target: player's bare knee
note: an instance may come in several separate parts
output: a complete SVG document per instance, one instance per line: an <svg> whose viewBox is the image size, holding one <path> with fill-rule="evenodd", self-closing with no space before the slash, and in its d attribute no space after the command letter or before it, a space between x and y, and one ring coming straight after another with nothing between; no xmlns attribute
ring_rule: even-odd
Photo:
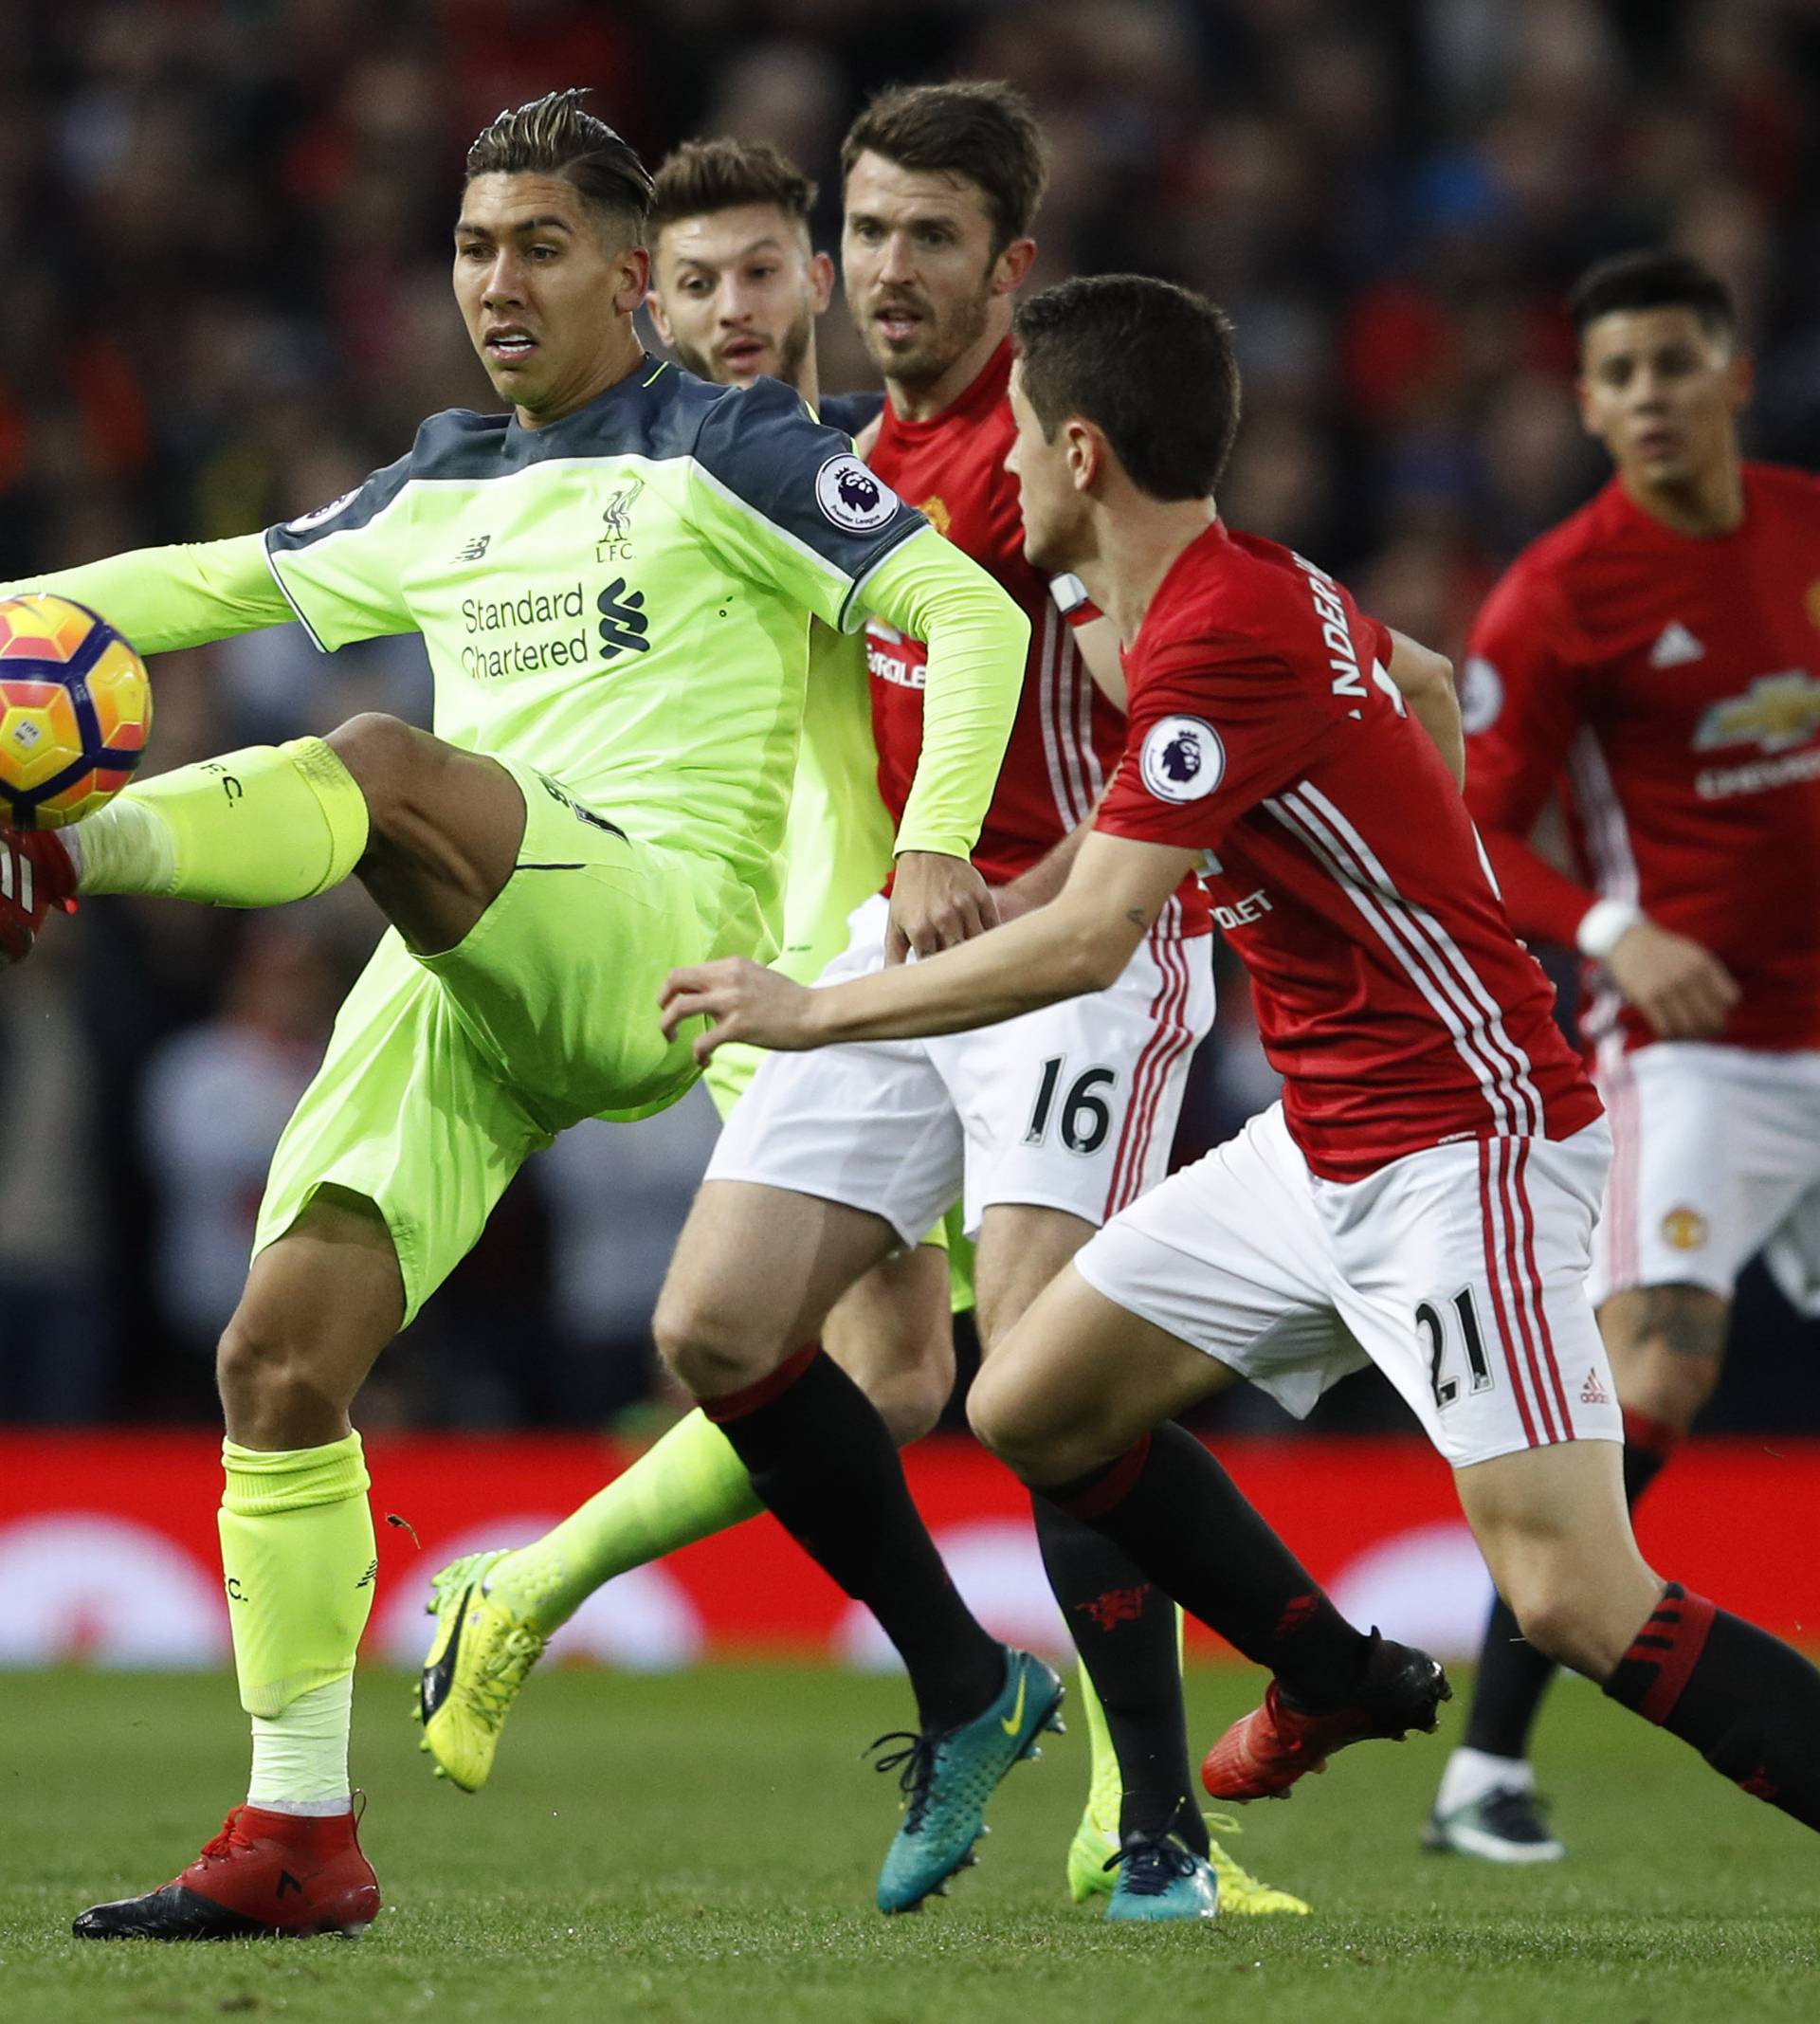
<svg viewBox="0 0 1820 2024"><path fill-rule="evenodd" d="M329 1437L349 1405L306 1336L273 1317L243 1306L232 1318L217 1344L216 1377L230 1439L256 1448L305 1447Z"/></svg>
<svg viewBox="0 0 1820 2024"><path fill-rule="evenodd" d="M942 1386L929 1371L919 1368L871 1377L862 1385L899 1448L910 1446L933 1431L939 1422L951 1385Z"/></svg>
<svg viewBox="0 0 1820 2024"><path fill-rule="evenodd" d="M1005 1375L1001 1366L985 1364L969 1393L968 1420L978 1441L1028 1483L1049 1484L1069 1480L1096 1466L1099 1456L1089 1453L1082 1460L1082 1443L1049 1413L1044 1411L1021 1380Z"/></svg>
<svg viewBox="0 0 1820 2024"><path fill-rule="evenodd" d="M705 1301L666 1287L661 1296L652 1322L653 1338L663 1362L693 1395L701 1398L717 1398L758 1381L778 1365L789 1351L720 1302Z"/></svg>
<svg viewBox="0 0 1820 2024"><path fill-rule="evenodd" d="M414 773L421 764L424 743L423 736L400 719L382 713L371 712L356 715L328 734L326 740L355 780L367 801L373 831L377 837L385 834L389 818L404 799Z"/></svg>

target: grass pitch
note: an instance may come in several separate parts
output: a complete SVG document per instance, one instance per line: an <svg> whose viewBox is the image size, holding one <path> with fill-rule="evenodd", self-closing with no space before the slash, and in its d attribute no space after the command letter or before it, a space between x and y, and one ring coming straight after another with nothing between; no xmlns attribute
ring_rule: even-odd
<svg viewBox="0 0 1820 2024"><path fill-rule="evenodd" d="M1719 1783L1691 1754L1567 1682L1545 1715L1540 1756L1572 1858L1554 1869L1520 1873L1420 1853L1416 1835L1461 1703L1445 1711L1443 1738L1356 1748L1286 1803L1252 1806L1234 1848L1253 1869L1313 1899L1314 1919L1224 1920L1193 1930L1110 1928L1066 1901L1061 1863L1084 1786L1084 1741L1071 1732L1001 1791L981 1865L923 1916L885 1921L869 1908L896 1793L859 1763L860 1746L909 1712L901 1683L780 1668L719 1668L670 1679L556 1671L535 1679L514 1719L493 1786L472 1798L432 1782L416 1748L401 1675L365 1675L357 1710L356 1772L373 1795L363 1835L389 1900L364 1942L240 1942L188 1948L71 1941L67 1922L86 1903L154 1886L188 1860L245 1786L244 1731L228 1680L64 1674L0 1676L0 2018L159 2021L245 2015L352 2024L368 2019L628 2019L640 2024L1010 2024L1010 2020L1233 2017L1247 2024L1583 2024L1820 2017L1820 1846L1786 1818ZM1193 1736L1207 1739L1256 1691L1249 1675L1210 1671L1190 1676Z"/></svg>

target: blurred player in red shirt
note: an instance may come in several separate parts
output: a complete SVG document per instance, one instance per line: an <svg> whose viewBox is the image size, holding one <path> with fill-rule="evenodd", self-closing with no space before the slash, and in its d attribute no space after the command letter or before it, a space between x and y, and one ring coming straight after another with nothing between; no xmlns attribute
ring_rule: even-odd
<svg viewBox="0 0 1820 2024"><path fill-rule="evenodd" d="M1820 1672L1790 1648L1648 1569L1631 1538L1621 1481L1621 1416L1585 1281L1611 1143L1595 1091L1552 1019L1553 990L1516 939L1437 738L1414 723L1386 663L1422 652L1367 618L1324 571L1273 543L1229 534L1210 513L1239 405L1229 328L1211 303L1157 281L1105 276L1047 290L1019 311L1015 463L1031 557L1079 574L1125 643L1130 724L1125 756L1061 896L1030 916L933 959L810 992L753 963L714 963L671 976L665 1016L715 1019L698 1053L726 1038L806 1049L976 1028L1104 984L1195 866L1252 978L1261 1029L1285 1094L1236 1138L1123 1209L1062 1269L984 1366L969 1401L974 1430L1046 1496L1115 1541L1163 1589L1247 1651L1323 1606L1250 1538L1237 1550L1223 1531L1224 1472L1174 1417L1244 1377L1298 1412L1367 1357L1394 1383L1453 1470L1464 1511L1525 1634L1758 1796L1820 1828ZM1446 1683L1423 1655L1384 1644L1344 1706L1312 1705L1284 1679L1209 1753L1202 1778L1217 1797L1280 1794L1348 1741L1431 1724Z"/></svg>
<svg viewBox="0 0 1820 2024"><path fill-rule="evenodd" d="M1610 451L1616 473L1591 502L1521 554L1491 595L1474 629L1462 690L1470 742L1467 794L1519 936L1577 947L1587 963L1583 1030L1616 1146L1590 1285L1625 1413L1627 1494L1635 1502L1710 1396L1720 1374L1735 1279L1750 1256L1763 1249L1785 1290L1804 1305L1820 1277L1820 484L1807 474L1741 461L1737 428L1752 378L1725 287L1691 259L1645 251L1600 263L1574 288L1583 422ZM1429 1845L1509 1863L1556 1859L1564 1852L1536 1806L1526 1740L1552 1669L1499 1602L1490 1618L1465 1744L1450 1759L1428 1831ZM1560 796L1574 870L1555 869L1528 841L1550 793Z"/></svg>

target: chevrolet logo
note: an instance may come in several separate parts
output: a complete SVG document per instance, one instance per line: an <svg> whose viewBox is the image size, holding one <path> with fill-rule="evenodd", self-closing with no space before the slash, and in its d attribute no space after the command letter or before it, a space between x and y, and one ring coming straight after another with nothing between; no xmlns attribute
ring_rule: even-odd
<svg viewBox="0 0 1820 2024"><path fill-rule="evenodd" d="M1702 719L1692 742L1696 751L1756 741L1764 753L1780 752L1807 743L1820 728L1820 682L1804 669L1793 669L1757 678L1745 694L1713 703Z"/></svg>

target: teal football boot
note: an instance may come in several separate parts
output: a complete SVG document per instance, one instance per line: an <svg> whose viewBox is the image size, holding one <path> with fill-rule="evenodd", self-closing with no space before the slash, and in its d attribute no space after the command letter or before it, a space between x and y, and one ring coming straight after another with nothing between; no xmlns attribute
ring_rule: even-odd
<svg viewBox="0 0 1820 2024"><path fill-rule="evenodd" d="M982 1814L993 1792L1015 1762L1040 1755L1036 1739L1044 1730L1062 1731L1059 1710L1065 1690L1056 1672L1035 1655L1007 1648L1006 1684L992 1703L971 1723L944 1731L901 1732L878 1739L871 1748L900 1741L904 1746L877 1760L879 1771L901 1770L900 1785L905 1796L903 1821L888 1850L876 1892L880 1911L889 1914L917 1910L931 1894L944 1894L947 1879L974 1861L974 1844L985 1830Z"/></svg>
<svg viewBox="0 0 1820 2024"><path fill-rule="evenodd" d="M1118 1876L1104 1916L1106 1921L1156 1923L1213 1919L1219 1912L1219 1880L1210 1862L1193 1854L1174 1836L1132 1833L1105 1867L1118 1869Z"/></svg>

